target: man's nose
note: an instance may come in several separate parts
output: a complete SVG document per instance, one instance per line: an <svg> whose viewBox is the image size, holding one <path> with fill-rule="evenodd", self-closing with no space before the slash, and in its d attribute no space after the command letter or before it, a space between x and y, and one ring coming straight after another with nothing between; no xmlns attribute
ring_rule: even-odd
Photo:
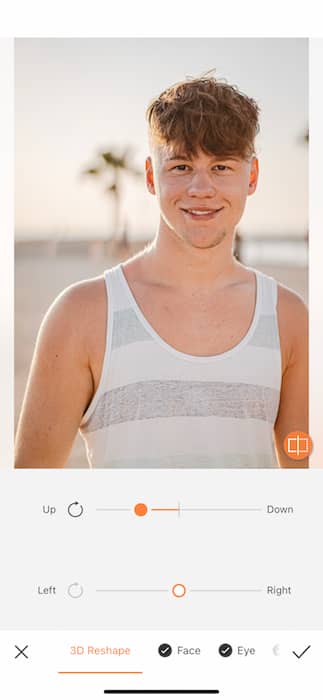
<svg viewBox="0 0 323 700"><path fill-rule="evenodd" d="M213 196L216 188L214 181L211 174L205 171L196 171L192 176L189 185L188 189L188 193L192 196Z"/></svg>

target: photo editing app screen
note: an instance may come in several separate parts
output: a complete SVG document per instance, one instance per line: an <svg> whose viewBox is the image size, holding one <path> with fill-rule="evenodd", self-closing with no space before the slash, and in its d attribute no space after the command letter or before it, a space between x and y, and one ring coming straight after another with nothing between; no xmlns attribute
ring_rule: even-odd
<svg viewBox="0 0 323 700"><path fill-rule="evenodd" d="M66 700L127 696L167 698L216 695L226 700L320 699L323 691L319 670L323 651L322 570L320 550L323 444L309 382L308 310L315 315L308 292L311 231L307 198L309 133L309 42L305 39L16 39L15 45L15 458L1 469L2 563L0 633L3 697Z"/></svg>

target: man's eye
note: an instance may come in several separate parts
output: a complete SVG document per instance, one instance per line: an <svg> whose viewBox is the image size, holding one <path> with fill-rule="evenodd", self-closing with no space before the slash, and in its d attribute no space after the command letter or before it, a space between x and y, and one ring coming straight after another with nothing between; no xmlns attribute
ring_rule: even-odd
<svg viewBox="0 0 323 700"><path fill-rule="evenodd" d="M186 164L180 164L173 167L172 170L184 172L188 167Z"/></svg>
<svg viewBox="0 0 323 700"><path fill-rule="evenodd" d="M231 169L228 166L220 164L217 164L215 167L215 169L221 172L229 171Z"/></svg>

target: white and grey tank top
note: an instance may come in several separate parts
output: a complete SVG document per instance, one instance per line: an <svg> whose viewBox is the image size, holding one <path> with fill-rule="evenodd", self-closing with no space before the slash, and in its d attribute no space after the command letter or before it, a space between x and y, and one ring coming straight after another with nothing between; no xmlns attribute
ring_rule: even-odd
<svg viewBox="0 0 323 700"><path fill-rule="evenodd" d="M121 265L104 272L109 305L105 356L99 386L83 418L80 429L86 444L89 466L97 468L273 468L278 466L274 447L273 428L278 411L281 379L281 358L277 316L277 282L256 270L257 292L253 320L246 334L238 344L226 352L213 356L194 356L178 351L164 341L147 321L130 290Z"/></svg>

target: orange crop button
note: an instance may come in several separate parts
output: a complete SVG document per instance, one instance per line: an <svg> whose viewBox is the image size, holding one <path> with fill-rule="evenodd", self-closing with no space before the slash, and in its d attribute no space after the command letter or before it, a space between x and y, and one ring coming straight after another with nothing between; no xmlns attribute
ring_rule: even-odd
<svg viewBox="0 0 323 700"><path fill-rule="evenodd" d="M304 459L310 455L312 451L313 447L313 443L311 438L309 434L304 432L299 431L295 431L290 433L285 437L284 442L284 451L291 459L296 460L300 460Z"/></svg>

